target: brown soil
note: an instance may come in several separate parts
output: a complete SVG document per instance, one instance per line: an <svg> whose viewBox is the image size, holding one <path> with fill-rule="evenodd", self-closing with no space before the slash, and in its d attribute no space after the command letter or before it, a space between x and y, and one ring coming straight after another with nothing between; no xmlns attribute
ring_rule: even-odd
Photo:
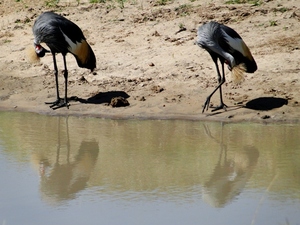
<svg viewBox="0 0 300 225"><path fill-rule="evenodd" d="M224 0L211 1L207 0L196 1L182 0L167 1L167 5L159 5L156 1L136 0L126 0L124 10L116 3L111 2L94 4L82 1L62 0L55 6L45 5L54 1L12 1L6 0L0 4L1 25L0 36L0 69L1 73L0 94L0 110L27 111L53 115L71 115L116 118L217 120L222 121L275 121L298 122L300 118L299 104L300 96L299 64L300 60L300 12L298 0L264 1L261 5L241 4L226 4ZM55 85L51 53L41 59L40 63L33 64L28 62L27 56L28 48L33 48L32 25L39 14L50 10L59 13L76 23L83 31L97 58L97 68L93 74L77 66L75 58L71 55L67 55L69 74L69 86L70 107L53 110L43 102L55 100ZM231 80L228 69L227 80L223 87L224 100L228 107L226 111L220 110L216 112L206 111L202 114L202 107L207 97L217 84L217 78L214 65L208 53L195 45L197 27L210 19L221 22L235 29L242 37L250 49L258 65L258 70L253 74L246 74L246 80L240 85L235 85ZM119 98L129 101L130 106L118 107L111 107L111 98ZM58 64L60 71L60 92L63 97L63 68L61 55L57 55ZM216 106L219 102L219 96L217 92L210 102Z"/></svg>

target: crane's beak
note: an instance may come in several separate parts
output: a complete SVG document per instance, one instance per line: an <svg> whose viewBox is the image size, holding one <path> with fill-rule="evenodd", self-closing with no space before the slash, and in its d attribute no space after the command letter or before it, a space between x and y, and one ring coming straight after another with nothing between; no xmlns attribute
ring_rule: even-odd
<svg viewBox="0 0 300 225"><path fill-rule="evenodd" d="M35 48L35 51L38 56L38 57L42 57L45 56L46 53L51 51L47 50L44 48L39 44L34 44Z"/></svg>

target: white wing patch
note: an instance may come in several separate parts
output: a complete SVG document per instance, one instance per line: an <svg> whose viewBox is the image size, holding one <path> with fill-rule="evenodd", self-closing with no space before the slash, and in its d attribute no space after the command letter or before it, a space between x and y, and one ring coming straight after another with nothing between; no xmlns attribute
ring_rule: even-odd
<svg viewBox="0 0 300 225"><path fill-rule="evenodd" d="M242 53L244 56L248 54L246 53L245 52L243 47L244 43L243 40L239 38L233 38L230 36L225 32L223 32L225 38L230 46L234 49Z"/></svg>
<svg viewBox="0 0 300 225"><path fill-rule="evenodd" d="M64 34L62 30L60 29L66 41L69 45L68 49L70 52L74 54L78 44L80 44L80 42L75 43L71 41L70 37L69 39L68 36Z"/></svg>

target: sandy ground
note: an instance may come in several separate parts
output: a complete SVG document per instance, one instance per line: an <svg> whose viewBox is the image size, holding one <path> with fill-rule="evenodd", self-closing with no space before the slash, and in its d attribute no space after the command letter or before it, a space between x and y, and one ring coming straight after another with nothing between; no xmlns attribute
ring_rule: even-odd
<svg viewBox="0 0 300 225"><path fill-rule="evenodd" d="M0 69L1 73L0 94L0 110L27 111L53 115L66 115L91 116L109 118L176 119L210 120L227 121L300 122L299 104L300 96L299 64L300 60L300 4L298 0L264 0L261 5L241 4L226 4L224 0L209 1L205 0L197 1L181 0L167 1L166 5L157 4L158 1L136 0L126 0L124 10L116 3L111 2L94 4L82 1L60 1L57 6L47 6L46 1L15 1L5 0L0 2L1 25L0 36ZM71 54L67 55L69 74L69 95L72 99L70 107L52 110L44 102L56 99L52 57L50 53L41 59L40 63L32 64L27 61L27 48L33 47L32 25L39 14L50 10L59 13L76 23L83 31L97 58L97 68L93 74L77 66L75 59ZM253 74L246 74L246 80L240 85L235 85L231 80L230 72L226 69L228 81L223 85L224 101L228 106L227 110L220 110L216 112L206 111L202 114L202 107L207 97L217 85L217 78L214 65L208 53L194 44L198 25L211 20L221 22L235 29L242 37L250 49L258 65L258 70ZM112 98L119 96L126 97L130 105L125 107L113 107L109 104ZM63 97L64 87L62 56L58 55L60 91ZM217 92L212 99L212 105L219 105L219 96ZM179 32L182 27L187 29Z"/></svg>

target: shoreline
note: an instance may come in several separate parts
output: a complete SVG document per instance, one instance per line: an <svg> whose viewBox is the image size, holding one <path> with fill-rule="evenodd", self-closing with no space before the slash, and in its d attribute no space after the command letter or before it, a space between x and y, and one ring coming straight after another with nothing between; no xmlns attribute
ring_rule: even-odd
<svg viewBox="0 0 300 225"><path fill-rule="evenodd" d="M45 110L35 110L26 108L18 107L13 108L0 106L0 111L3 112L33 113L45 116L53 116L66 117L70 116L75 117L92 118L114 120L175 120L188 121L211 122L234 123L249 123L272 124L300 124L300 119L296 118L290 118L288 119L283 117L281 118L269 116L271 112L265 111L256 111L257 116L251 118L247 117L236 118L230 116L226 117L214 116L219 114L228 113L227 111L219 112L208 113L198 114L189 115L177 113L160 115L156 114L148 114L142 113L134 115L125 113L106 113L84 112L73 111L67 109L63 111L59 112L57 110L53 110L49 108L49 111Z"/></svg>

